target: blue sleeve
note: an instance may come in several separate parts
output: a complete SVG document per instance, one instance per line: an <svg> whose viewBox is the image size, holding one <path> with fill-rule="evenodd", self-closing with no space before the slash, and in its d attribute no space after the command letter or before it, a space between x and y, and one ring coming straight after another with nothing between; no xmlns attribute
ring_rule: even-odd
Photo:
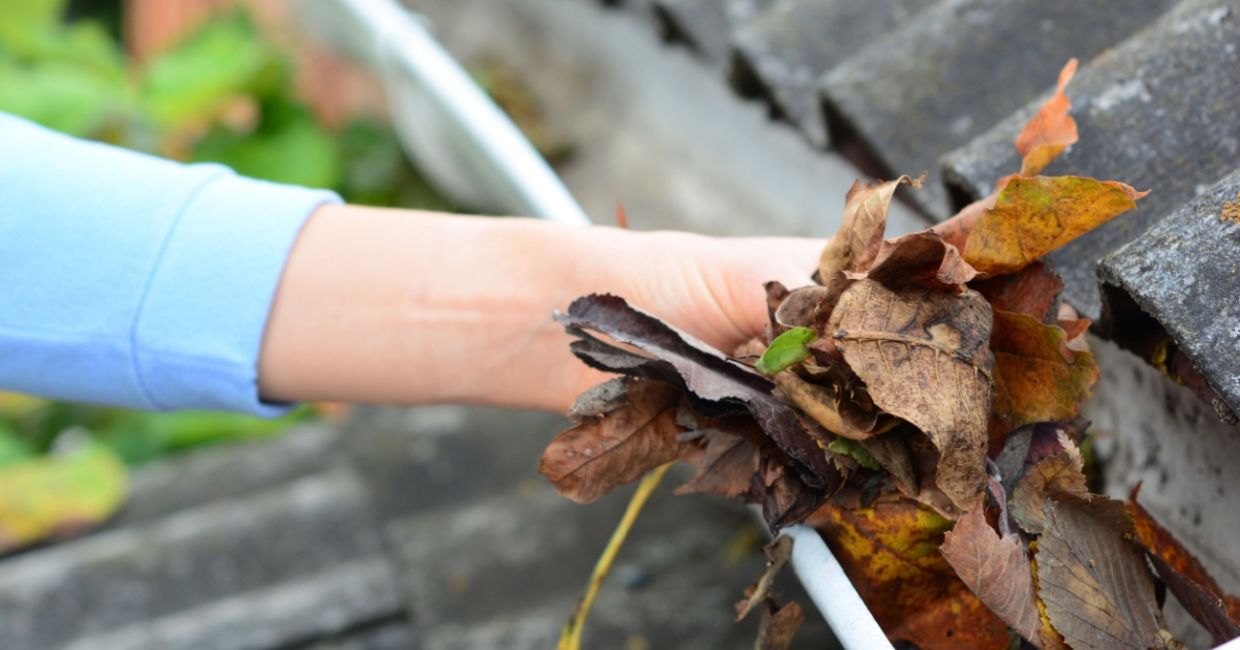
<svg viewBox="0 0 1240 650"><path fill-rule="evenodd" d="M334 193L247 179L218 164L185 165L106 145L74 139L0 113L0 388L54 398L156 410L217 409L271 416L283 412L288 405L263 403L257 391L257 360L267 316L288 254L306 218L321 204L340 201Z"/></svg>

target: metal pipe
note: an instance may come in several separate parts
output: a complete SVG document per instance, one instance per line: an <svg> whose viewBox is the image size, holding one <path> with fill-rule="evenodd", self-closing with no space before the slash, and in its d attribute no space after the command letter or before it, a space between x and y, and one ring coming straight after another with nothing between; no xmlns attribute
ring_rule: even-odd
<svg viewBox="0 0 1240 650"><path fill-rule="evenodd" d="M392 119L406 152L442 191L454 199L483 210L538 217L574 225L586 225L590 221L557 176L519 130L437 42L417 16L393 0L306 0L294 4L299 22L306 31L334 48L352 55L380 77L388 97Z"/></svg>

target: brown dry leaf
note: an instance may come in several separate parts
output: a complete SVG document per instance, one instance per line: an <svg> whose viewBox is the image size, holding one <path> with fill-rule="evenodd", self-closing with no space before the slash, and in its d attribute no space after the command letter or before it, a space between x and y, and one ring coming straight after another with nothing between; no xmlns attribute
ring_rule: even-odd
<svg viewBox="0 0 1240 650"><path fill-rule="evenodd" d="M788 293L774 312L774 321L783 328L804 327L812 329L821 336L824 332L833 304L827 288L819 285L811 285L795 289Z"/></svg>
<svg viewBox="0 0 1240 650"><path fill-rule="evenodd" d="M763 518L772 532L776 533L784 527L802 521L821 505L826 496L822 491L808 488L783 462L772 455L763 457L763 467L759 474L758 484L753 491L761 496Z"/></svg>
<svg viewBox="0 0 1240 650"><path fill-rule="evenodd" d="M977 275L977 271L963 261L956 247L946 243L938 234L931 230L925 230L896 238L883 241L874 262L867 272L845 272L848 279L872 279L893 290L911 287L919 287L932 290L954 292Z"/></svg>
<svg viewBox="0 0 1240 650"><path fill-rule="evenodd" d="M1037 261L1016 272L973 282L969 286L983 294L994 309L1027 314L1044 323L1049 322L1056 314L1055 308L1058 297L1064 286L1062 280L1042 262Z"/></svg>
<svg viewBox="0 0 1240 650"><path fill-rule="evenodd" d="M913 460L908 445L900 431L892 431L868 439L860 443L882 467L888 474L898 489L906 496L916 498L920 491Z"/></svg>
<svg viewBox="0 0 1240 650"><path fill-rule="evenodd" d="M830 388L807 382L792 372L786 370L771 376L783 394L817 423L831 433L854 440L863 440L883 432L883 428L872 428L876 420L870 419L871 429L859 428L841 413L837 399ZM888 428L894 422L888 421Z"/></svg>
<svg viewBox="0 0 1240 650"><path fill-rule="evenodd" d="M776 605L772 602L768 602L764 607L757 640L755 644L755 650L787 650L805 618L804 612L799 604L795 602L789 602L781 607Z"/></svg>
<svg viewBox="0 0 1240 650"><path fill-rule="evenodd" d="M836 486L840 479L816 439L796 415L772 394L775 387L771 381L747 366L729 359L720 352L631 305L617 296L595 294L574 300L566 312L555 316L569 333L581 339L572 344L573 352L590 366L607 371L658 379L683 385L694 401L694 407L705 416L715 417L748 411L770 439L794 464L799 475L808 486L817 488ZM633 345L657 358L651 359L595 339L586 333L586 329L598 331L623 344Z"/></svg>
<svg viewBox="0 0 1240 650"><path fill-rule="evenodd" d="M1071 647L1077 650L1127 650L1133 648L1168 648L1164 623L1155 598L1154 581L1139 550L1124 538L1133 532L1121 503L1100 496L1088 500L1068 498L1047 504L1045 533L1038 540L1036 556L1038 594L1055 629Z"/></svg>
<svg viewBox="0 0 1240 650"><path fill-rule="evenodd" d="M610 400L611 410L587 415L576 425L560 434L544 451L538 471L550 480L559 493L579 503L592 502L617 487L639 479L650 470L677 459L681 446L676 436L683 430L677 423L676 416L682 397L681 391L669 384L648 380L624 380L625 397Z"/></svg>
<svg viewBox="0 0 1240 650"><path fill-rule="evenodd" d="M856 180L846 195L844 211L839 228L823 250L820 260L819 271L820 284L833 288L839 275L846 271L866 271L878 251L884 235L888 208L896 190L901 183L907 183L915 187L920 187L921 181L902 176L892 181L865 184Z"/></svg>
<svg viewBox="0 0 1240 650"><path fill-rule="evenodd" d="M736 621L743 620L755 607L764 602L770 597L770 590L776 577L791 557L793 542L792 538L785 536L780 536L767 545L763 550L767 558L767 566L762 576L746 589L746 598L736 603Z"/></svg>
<svg viewBox="0 0 1240 650"><path fill-rule="evenodd" d="M1040 625L1029 558L1019 537L1013 534L1001 536L986 522L984 509L978 504L956 523L954 529L946 534L941 552L963 582L1000 618L1036 647L1042 647L1038 631Z"/></svg>
<svg viewBox="0 0 1240 650"><path fill-rule="evenodd" d="M1066 444L1065 448L1037 462L1023 476L1013 491L1009 506L1012 517L1026 531L1037 534L1042 533L1046 525L1045 507L1047 503L1055 498L1064 497L1087 498L1088 492L1081 455L1076 445L1062 436L1060 442Z"/></svg>
<svg viewBox="0 0 1240 650"><path fill-rule="evenodd" d="M1072 176L1048 177L1014 177L998 195L994 207L984 213L970 233L963 251L964 260L985 275L995 275L1017 271L1046 254L1064 245L1122 213L1135 207L1135 201L1145 195L1122 183Z"/></svg>
<svg viewBox="0 0 1240 650"><path fill-rule="evenodd" d="M716 431L706 433L707 439L705 454L692 478L675 490L675 494L689 494L696 493L713 494L733 499L749 496L754 479L760 468L759 448L742 436Z"/></svg>
<svg viewBox="0 0 1240 650"><path fill-rule="evenodd" d="M1195 557L1141 506L1136 501L1138 490L1134 490L1125 507L1134 524L1136 542L1144 549L1159 575L1189 614L1211 633L1216 646L1240 636L1240 598L1226 594Z"/></svg>
<svg viewBox="0 0 1240 650"><path fill-rule="evenodd" d="M1069 350L1066 346L1068 336L1058 325L1046 325L1029 315L995 309L994 314L994 329L990 343L995 355L994 375L995 393L992 418L1003 433L1037 422L1070 420L1076 416L1082 402L1089 397L1091 388L1099 378L1098 368L1091 353Z"/></svg>
<svg viewBox="0 0 1240 650"><path fill-rule="evenodd" d="M992 325L990 308L981 295L968 289L958 295L916 291L894 292L871 280L859 280L842 295L833 314L830 328L851 369L864 381L875 404L884 411L909 422L927 433L940 453L936 483L956 505L964 509L984 487L988 416L991 405L993 355L988 346Z"/></svg>
<svg viewBox="0 0 1240 650"><path fill-rule="evenodd" d="M1021 176L1033 176L1038 174L1068 146L1078 141L1078 134L1076 122L1069 114L1071 104L1065 92L1065 88L1075 74L1078 61L1074 58L1069 60L1060 73L1057 88L1053 96L1045 102L1026 125L1015 141L1015 146L1023 158Z"/></svg>
<svg viewBox="0 0 1240 650"><path fill-rule="evenodd" d="M885 494L865 508L858 503L834 501L815 512L806 522L819 530L880 625L890 638L909 641L926 650L966 648L1006 648L1009 644L1007 628L961 581L938 550L951 523L927 507L895 494Z"/></svg>

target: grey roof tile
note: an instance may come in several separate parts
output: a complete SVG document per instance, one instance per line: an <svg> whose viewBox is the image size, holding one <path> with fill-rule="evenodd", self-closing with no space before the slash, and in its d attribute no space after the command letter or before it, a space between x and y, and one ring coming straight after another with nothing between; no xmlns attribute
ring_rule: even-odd
<svg viewBox="0 0 1240 650"><path fill-rule="evenodd" d="M370 519L368 500L361 482L349 470L335 469L285 483L275 488L182 511L146 524L129 526L38 550L0 562L0 648L51 649L78 642L80 648L139 648L198 647L228 650L281 647L403 611L392 573L382 554L379 536Z"/></svg>
<svg viewBox="0 0 1240 650"><path fill-rule="evenodd" d="M925 190L909 195L916 205L934 217L950 215L947 197L939 182L939 157L994 124L1052 85L1065 60L1074 56L1086 60L1152 21L1170 5L1169 0L1101 0L1085 3L1074 0L944 0L898 30L892 31L828 73L823 81L823 96L829 119L839 119L862 139L892 173L931 174Z"/></svg>
<svg viewBox="0 0 1240 650"><path fill-rule="evenodd" d="M818 95L818 82L823 74L873 40L909 19L919 10L932 4L933 0L874 0L868 3L851 0L776 0L751 21L739 27L733 37L736 57L731 75L734 86L742 93L763 96L787 119L799 128L815 146L824 147L829 141Z"/></svg>
<svg viewBox="0 0 1240 650"><path fill-rule="evenodd" d="M732 34L766 8L774 0L652 0L657 18L665 38L672 41L683 41L698 52L715 67L723 68L730 59Z"/></svg>
<svg viewBox="0 0 1240 650"><path fill-rule="evenodd" d="M1068 89L1082 140L1048 168L1051 174L1073 173L1123 181L1153 192L1139 203L1139 208L1118 218L1051 255L1066 284L1065 297L1086 315L1097 316L1100 302L1093 266L1101 256L1140 235L1148 226L1179 207L1234 168L1240 156L1240 62L1240 5L1234 0L1186 0L1152 26L1084 66ZM945 175L962 202L988 193L998 177L1020 168L1012 140L1041 100L1037 100L965 147L943 158Z"/></svg>
<svg viewBox="0 0 1240 650"><path fill-rule="evenodd" d="M1233 414L1240 411L1240 171L1235 171L1184 207L1154 225L1141 236L1103 259L1100 265L1100 277L1107 286L1109 325L1119 340L1132 333L1123 330L1134 326L1133 315L1122 303L1126 298L1158 322L1218 395L1226 402ZM1223 214L1226 206L1232 211L1229 218Z"/></svg>

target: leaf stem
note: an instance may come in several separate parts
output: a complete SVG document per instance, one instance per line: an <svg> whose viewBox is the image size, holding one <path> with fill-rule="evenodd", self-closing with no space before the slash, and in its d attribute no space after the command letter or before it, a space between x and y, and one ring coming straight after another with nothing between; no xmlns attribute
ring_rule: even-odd
<svg viewBox="0 0 1240 650"><path fill-rule="evenodd" d="M627 506L626 510L594 567L586 592L570 617L562 629L558 650L580 650L584 625L598 592L629 532L647 501L673 463L667 463L653 470L643 477Z"/></svg>

